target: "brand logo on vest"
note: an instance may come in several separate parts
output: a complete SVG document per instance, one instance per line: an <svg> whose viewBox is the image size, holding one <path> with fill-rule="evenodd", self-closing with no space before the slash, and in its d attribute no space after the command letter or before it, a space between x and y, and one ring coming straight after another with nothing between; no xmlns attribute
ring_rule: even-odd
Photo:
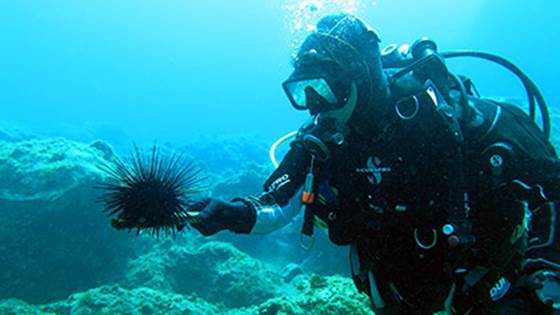
<svg viewBox="0 0 560 315"><path fill-rule="evenodd" d="M496 283L490 290L489 293L492 301L496 301L500 299L505 296L505 295L509 290L511 286L511 283L505 277L501 277Z"/></svg>
<svg viewBox="0 0 560 315"><path fill-rule="evenodd" d="M373 185L377 185L381 184L382 180L382 174L387 173L392 171L390 167L381 167L381 160L377 157L369 157L367 161L367 168L357 168L355 173L361 173L368 174L368 181Z"/></svg>

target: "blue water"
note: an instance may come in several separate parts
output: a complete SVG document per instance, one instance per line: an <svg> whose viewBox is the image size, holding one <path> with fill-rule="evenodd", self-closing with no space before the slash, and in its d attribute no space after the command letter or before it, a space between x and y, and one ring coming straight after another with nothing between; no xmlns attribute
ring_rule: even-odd
<svg viewBox="0 0 560 315"><path fill-rule="evenodd" d="M556 23L559 5L552 1L493 0L449 1L445 0L421 1L331 1L330 5L315 1L248 0L240 1L71 1L0 1L0 88L1 120L35 130L79 137L79 129L118 130L137 142L166 141L181 142L199 134L259 134L268 141L298 127L307 114L292 110L279 84L290 74L290 59L294 42L303 35L293 28L294 22L312 23L319 17L345 7L360 15L381 33L383 44L411 42L424 34L436 40L441 49L469 48L501 54L520 66L538 84L549 103L555 106L560 100L556 93L560 26ZM483 95L523 96L516 80L500 68L480 62L453 62L454 69L473 76ZM295 5L303 10L289 9Z"/></svg>
<svg viewBox="0 0 560 315"><path fill-rule="evenodd" d="M204 175L210 175L215 196L226 199L258 192L269 173L266 145L300 126L309 114L293 110L280 85L291 73L291 58L298 44L322 16L347 11L359 15L381 33L382 45L410 43L425 35L435 40L441 50L470 49L500 54L519 66L537 84L557 118L560 100L557 90L560 44L559 1L487 0L452 1L448 0L236 0L205 1L199 0L92 0L0 0L0 143L5 129L15 127L27 132L44 136L42 142L9 144L13 154L0 162L0 171L9 174L0 181L0 193L15 191L25 197L40 193L32 189L48 189L73 187L82 172L93 177L90 165L74 166L73 159L89 162L89 147L80 144L82 155L74 142L52 139L57 136L86 143L100 137L122 152L134 142L143 147L156 141L188 153L202 162ZM102 285L113 283L155 288L153 301L172 283L177 294L198 293L216 307L226 302L238 302L235 293L222 297L220 292L201 292L188 281L211 282L225 271L214 266L234 256L246 269L231 266L232 288L247 288L242 271L268 280L269 274L254 266L256 260L281 266L295 261L299 267L323 274L348 274L347 251L329 245L324 234L310 255L299 249L299 226L266 237L245 238L229 234L210 239L222 242L197 255L188 251L208 242L190 234L176 242L159 242L111 230L108 218L102 215L89 181L83 179L76 188L56 197L0 199L0 227L0 314L3 299L14 297L36 304L65 300L71 293L88 292L67 300L67 306L53 309L67 309L74 304L90 308L92 300L112 301L115 296L136 306L150 300L145 294ZM482 95L524 101L524 90L516 78L498 66L481 60L449 60L452 71L472 77ZM283 296L285 291L269 292L251 283L251 288L271 295L252 300L253 290L240 295L251 300L242 305L260 305L272 296ZM354 289L350 279L346 285L328 286L345 297ZM238 253L223 244L232 244L252 257L240 259ZM9 163L22 161L21 171ZM62 166L65 156L72 167ZM18 314L11 301L7 308ZM553 132L558 129L553 117ZM19 152L29 153L29 159Z"/></svg>

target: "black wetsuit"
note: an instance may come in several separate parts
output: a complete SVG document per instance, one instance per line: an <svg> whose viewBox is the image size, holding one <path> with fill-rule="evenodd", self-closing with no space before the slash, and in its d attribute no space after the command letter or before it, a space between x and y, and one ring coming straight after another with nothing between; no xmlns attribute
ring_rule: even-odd
<svg viewBox="0 0 560 315"><path fill-rule="evenodd" d="M559 263L558 240L551 246L530 249L531 244L541 242L549 236L550 220L549 210L537 211L533 216L533 229L529 233L529 214L544 204L536 185L541 185L549 200L559 200L559 168L556 153L537 126L518 108L472 97L470 105L472 112L467 120L461 122L462 142L458 143L445 124L429 115L404 121L395 115L388 118L390 127L381 135L362 135L351 133L343 144L336 148L328 161L315 163L315 191L320 195L309 208L329 226L329 237L335 244L352 246L360 262L354 262L354 279L358 289L372 295L372 279L384 307L375 310L377 314L429 314L443 309L446 299L456 312L472 314L502 312L513 315L512 306L522 314L535 314L544 310L529 297L529 291L517 288L516 283L524 274L523 265L526 258L546 258L547 262ZM259 197L264 203L275 203L282 207L298 195L310 165L310 153L295 140L290 151L265 185L265 193ZM449 220L449 209L456 200L458 188L463 189L475 243L451 249L441 229ZM526 268L547 268L537 261ZM461 148L459 159L457 147Z"/></svg>

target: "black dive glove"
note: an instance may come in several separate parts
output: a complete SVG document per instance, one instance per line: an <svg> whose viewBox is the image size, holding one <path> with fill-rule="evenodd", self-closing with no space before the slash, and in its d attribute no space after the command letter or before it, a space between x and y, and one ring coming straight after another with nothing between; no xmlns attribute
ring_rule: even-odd
<svg viewBox="0 0 560 315"><path fill-rule="evenodd" d="M256 221L256 213L254 209L247 204L240 201L227 202L222 200L209 198L201 201L196 204L194 208L198 208L198 212L190 225L199 231L203 236L209 236L226 229L236 233L250 233Z"/></svg>

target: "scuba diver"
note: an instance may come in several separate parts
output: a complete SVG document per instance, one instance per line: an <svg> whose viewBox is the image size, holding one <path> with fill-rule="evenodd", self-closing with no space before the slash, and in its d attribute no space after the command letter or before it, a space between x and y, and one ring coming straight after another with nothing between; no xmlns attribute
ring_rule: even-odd
<svg viewBox="0 0 560 315"><path fill-rule="evenodd" d="M550 125L544 99L532 81L507 60L493 55L466 51L439 52L434 41L423 38L408 46L390 45L381 51L379 34L358 17L345 14L324 17L302 44L294 61L294 71L282 85L294 108L309 111L310 119L298 131L288 153L264 185L264 192L227 201L206 198L192 226L207 236L226 229L238 233L263 234L282 228L303 210L302 236L311 237L317 219L326 223L330 240L337 245L349 245L352 276L358 290L369 295L375 314L553 314L560 309L560 257L556 211L560 197L560 164L554 149L548 140ZM472 81L449 70L444 60L457 57L480 57L503 65L520 77L529 97L530 115L512 105L480 97ZM536 107L541 110L542 130L534 120Z"/></svg>

